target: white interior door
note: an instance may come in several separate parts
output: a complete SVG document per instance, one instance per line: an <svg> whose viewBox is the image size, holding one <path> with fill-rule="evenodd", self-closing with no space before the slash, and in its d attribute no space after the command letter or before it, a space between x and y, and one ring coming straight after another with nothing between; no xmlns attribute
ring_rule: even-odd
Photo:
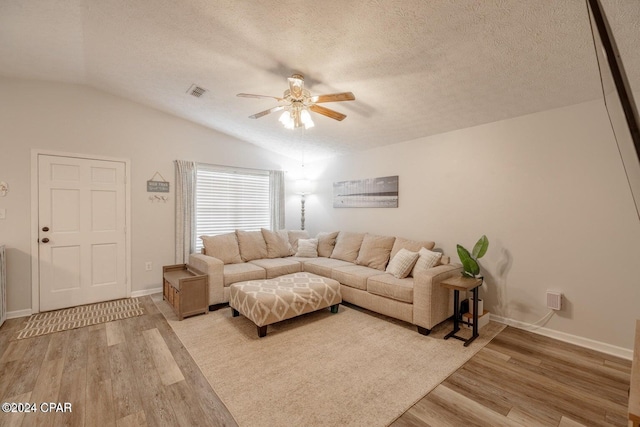
<svg viewBox="0 0 640 427"><path fill-rule="evenodd" d="M126 166L124 162L45 155L38 155L38 186L39 284L40 312L101 301L127 297L126 274L126 189L125 176Z"/></svg>

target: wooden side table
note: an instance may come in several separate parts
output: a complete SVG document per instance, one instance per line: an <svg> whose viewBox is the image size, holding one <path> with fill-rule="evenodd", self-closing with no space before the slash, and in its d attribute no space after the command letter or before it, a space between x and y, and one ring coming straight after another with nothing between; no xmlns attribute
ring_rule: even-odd
<svg viewBox="0 0 640 427"><path fill-rule="evenodd" d="M443 287L454 290L454 329L444 337L445 340L452 337L464 341L464 345L465 347L469 345L479 336L478 331L478 288L483 282L483 278L472 278L461 276L456 276L444 280L440 283ZM460 308L459 307L459 291L472 291L473 299L473 315L472 336L468 339L455 335L460 330L459 325Z"/></svg>
<svg viewBox="0 0 640 427"><path fill-rule="evenodd" d="M180 321L185 317L197 314L207 314L209 297L208 275L186 264L163 266L163 299L167 300L174 310Z"/></svg>

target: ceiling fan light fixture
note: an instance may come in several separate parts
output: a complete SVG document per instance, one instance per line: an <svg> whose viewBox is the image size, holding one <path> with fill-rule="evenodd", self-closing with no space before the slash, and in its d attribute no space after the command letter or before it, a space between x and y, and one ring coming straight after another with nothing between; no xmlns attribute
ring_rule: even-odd
<svg viewBox="0 0 640 427"><path fill-rule="evenodd" d="M323 95L311 96L310 92L304 87L304 77L299 74L294 74L288 80L289 88L284 91L283 97L280 97L242 93L236 95L240 97L255 98L271 98L276 100L281 104L277 106L250 116L249 118L256 119L277 111L285 110L278 120L288 129L293 129L301 127L308 129L315 126L310 113L313 112L330 118L339 121L345 119L346 115L320 105L320 103L345 101L351 101L355 100L355 96L350 92L336 93Z"/></svg>
<svg viewBox="0 0 640 427"><path fill-rule="evenodd" d="M286 111L280 116L279 120L284 126L285 128L289 129L293 129L294 127L294 120L290 112Z"/></svg>
<svg viewBox="0 0 640 427"><path fill-rule="evenodd" d="M315 125L309 113L306 109L305 109L300 112L300 116L303 126L304 124L305 129L308 129L314 127Z"/></svg>

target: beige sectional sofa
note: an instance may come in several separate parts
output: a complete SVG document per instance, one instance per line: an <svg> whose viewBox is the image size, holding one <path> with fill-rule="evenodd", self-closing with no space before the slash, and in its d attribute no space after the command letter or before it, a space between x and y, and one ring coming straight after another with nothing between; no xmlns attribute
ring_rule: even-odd
<svg viewBox="0 0 640 427"><path fill-rule="evenodd" d="M452 291L438 285L442 280L460 274L463 266L449 263L449 258L432 250L435 242L410 240L398 237L340 231L331 233L321 233L310 239L306 231L239 231L217 236L202 236L204 247L202 254L191 254L189 263L194 267L209 274L209 305L214 305L229 302L230 284L244 281L266 279L303 271L334 279L340 282L343 301L416 325L419 332L426 335L436 325L453 315Z"/></svg>

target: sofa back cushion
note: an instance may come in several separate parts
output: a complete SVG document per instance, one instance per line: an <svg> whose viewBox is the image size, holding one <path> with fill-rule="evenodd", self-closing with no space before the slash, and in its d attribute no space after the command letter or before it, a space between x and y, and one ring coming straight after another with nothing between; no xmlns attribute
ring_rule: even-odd
<svg viewBox="0 0 640 427"><path fill-rule="evenodd" d="M294 253L288 238L288 234L286 230L282 230L277 232L262 228L261 232L266 244L267 250L267 258L277 258L290 256Z"/></svg>
<svg viewBox="0 0 640 427"><path fill-rule="evenodd" d="M292 247L292 252L296 254L298 247L298 240L301 239L305 239L309 238L309 233L305 230L290 230L289 229L288 234L289 241Z"/></svg>
<svg viewBox="0 0 640 427"><path fill-rule="evenodd" d="M353 262L357 259L360 248L365 235L364 233L357 233L340 231L336 240L336 244L330 258L338 259L344 261Z"/></svg>
<svg viewBox="0 0 640 427"><path fill-rule="evenodd" d="M203 253L221 260L225 264L231 264L242 263L243 261L240 255L238 241L235 233L229 233L213 236L200 236L204 244Z"/></svg>
<svg viewBox="0 0 640 427"><path fill-rule="evenodd" d="M243 261L248 261L267 258L268 253L266 243L261 231L246 231L236 230L236 234L240 251L240 255Z"/></svg>
<svg viewBox="0 0 640 427"><path fill-rule="evenodd" d="M413 252L418 252L423 247L429 250L433 249L436 244L432 241L421 241L411 240L399 237L397 237L393 245L390 256L391 260L397 254L400 249L406 249Z"/></svg>
<svg viewBox="0 0 640 427"><path fill-rule="evenodd" d="M364 237L355 263L364 266L373 268L384 271L390 258L390 253L396 237L382 236L366 233Z"/></svg>
<svg viewBox="0 0 640 427"><path fill-rule="evenodd" d="M340 232L321 232L317 234L316 238L318 241L318 256L323 257L330 257L335 247L337 237Z"/></svg>

